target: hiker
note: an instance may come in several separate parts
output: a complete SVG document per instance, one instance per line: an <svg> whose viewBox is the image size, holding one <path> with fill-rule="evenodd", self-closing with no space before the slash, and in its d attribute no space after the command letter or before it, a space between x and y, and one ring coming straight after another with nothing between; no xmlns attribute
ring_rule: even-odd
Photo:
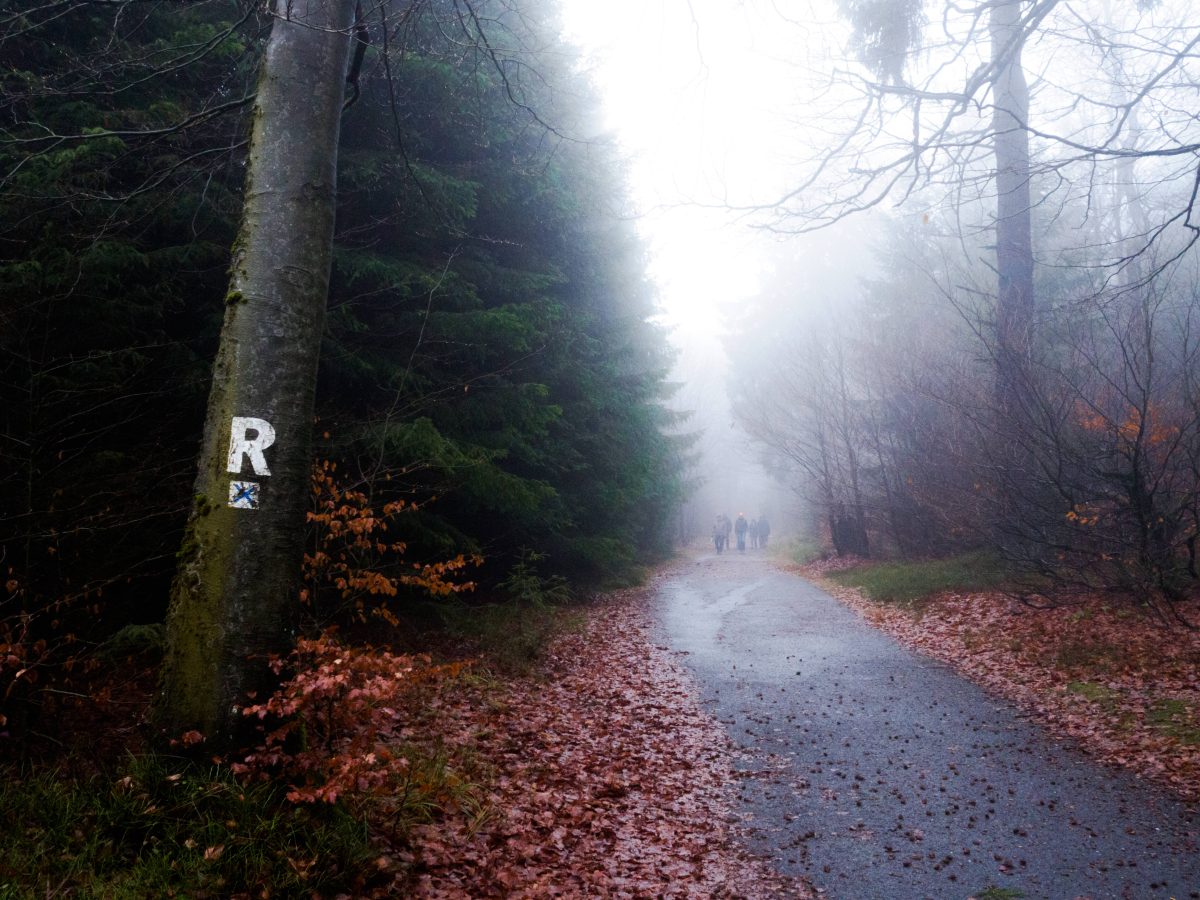
<svg viewBox="0 0 1200 900"><path fill-rule="evenodd" d="M759 545L759 527L758 520L751 519L748 526L748 531L751 549L758 549Z"/></svg>
<svg viewBox="0 0 1200 900"><path fill-rule="evenodd" d="M712 534L716 549L717 554L721 554L725 546L727 534L725 517L722 515L717 515Z"/></svg>
<svg viewBox="0 0 1200 900"><path fill-rule="evenodd" d="M746 536L748 528L748 523L743 513L740 512L734 525L734 529L737 540L737 547L740 552L744 552L746 548Z"/></svg>
<svg viewBox="0 0 1200 900"><path fill-rule="evenodd" d="M726 514L722 514L721 518L723 519L725 528L725 546L727 547L732 546L732 540L733 524L731 519Z"/></svg>
<svg viewBox="0 0 1200 900"><path fill-rule="evenodd" d="M765 515L761 515L758 521L758 535L761 548L766 548L769 534L770 534L770 525Z"/></svg>

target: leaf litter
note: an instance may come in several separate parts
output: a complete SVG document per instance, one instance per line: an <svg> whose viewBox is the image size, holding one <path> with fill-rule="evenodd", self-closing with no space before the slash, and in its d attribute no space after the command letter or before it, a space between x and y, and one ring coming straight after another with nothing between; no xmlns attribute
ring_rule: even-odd
<svg viewBox="0 0 1200 900"><path fill-rule="evenodd" d="M1067 737L1100 762L1121 767L1168 788L1187 801L1200 801L1200 632L1168 628L1133 610L1109 604L1099 597L1079 598L1071 604L1039 610L999 592L945 593L931 598L915 610L873 601L857 589L836 585L821 577L831 568L818 564L800 568L803 574L820 582L822 588L874 625L907 646L947 664L966 677L1026 710L1054 736Z"/></svg>
<svg viewBox="0 0 1200 900"><path fill-rule="evenodd" d="M718 723L703 711L692 684L666 647L655 645L645 588L609 594L590 610L583 628L558 637L535 676L465 686L461 680L431 701L419 728L442 735L446 745L469 749L476 770L486 772L480 803L451 805L432 822L409 830L391 851L400 864L392 890L422 898L645 897L777 898L814 896L806 886L775 871L743 846L733 808L733 746Z"/></svg>

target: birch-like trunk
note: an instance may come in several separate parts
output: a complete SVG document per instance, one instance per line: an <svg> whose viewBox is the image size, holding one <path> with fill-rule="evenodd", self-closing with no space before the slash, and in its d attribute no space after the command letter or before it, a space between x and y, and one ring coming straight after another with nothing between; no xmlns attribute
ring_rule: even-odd
<svg viewBox="0 0 1200 900"><path fill-rule="evenodd" d="M271 687L267 655L287 651L293 638L311 462L311 433L316 375L330 273L335 209L337 150L355 0L275 0L273 25L263 61L254 112L242 221L233 259L219 349L214 367L193 506L171 596L163 674L153 720L162 739L197 730L214 746L228 745L238 730L239 710L248 693Z"/></svg>

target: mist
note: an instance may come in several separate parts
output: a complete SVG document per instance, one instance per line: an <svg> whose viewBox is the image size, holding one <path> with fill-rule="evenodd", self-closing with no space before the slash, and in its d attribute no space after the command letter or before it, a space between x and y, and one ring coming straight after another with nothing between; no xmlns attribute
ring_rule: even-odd
<svg viewBox="0 0 1200 900"><path fill-rule="evenodd" d="M1196 509L1197 480L1185 474L1194 437L1195 196L1197 124L1183 110L1196 85L1195 30L1180 3L1135 9L1095 3L990 13L984 7L949 10L938 18L900 4L879 18L862 4L808 3L783 11L774 3L662 3L623 8L566 5L567 35L586 50L585 69L605 94L609 128L624 149L664 325L677 352L673 409L684 410L696 438L691 475L699 486L681 515L680 536L694 541L716 514L765 514L832 552L892 556L992 546L1031 572L1062 571L1049 546L1062 539L1080 567L1110 554L1086 534L1063 535L1063 523L1118 521L1100 544L1131 548L1145 491L1116 500L1088 459L1115 453L1124 477L1172 485L1172 510ZM1167 512L1174 524L1156 563L1125 561L1110 577L1128 583L1190 548L1196 527ZM1174 457L1128 461L1133 442L1173 443Z"/></svg>

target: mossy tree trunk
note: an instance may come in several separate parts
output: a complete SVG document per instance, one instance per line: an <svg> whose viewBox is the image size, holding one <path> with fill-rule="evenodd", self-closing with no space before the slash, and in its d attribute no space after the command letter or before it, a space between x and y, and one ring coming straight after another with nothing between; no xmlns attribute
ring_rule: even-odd
<svg viewBox="0 0 1200 900"><path fill-rule="evenodd" d="M162 681L152 717L159 736L166 739L196 730L205 736L208 746L227 746L240 728L238 711L248 693L271 687L267 655L288 650L292 640L309 480L314 389L331 263L335 207L337 151L355 0L274 0L275 19L265 53L254 112L242 223L234 254L219 349L214 367L193 507L172 592Z"/></svg>

